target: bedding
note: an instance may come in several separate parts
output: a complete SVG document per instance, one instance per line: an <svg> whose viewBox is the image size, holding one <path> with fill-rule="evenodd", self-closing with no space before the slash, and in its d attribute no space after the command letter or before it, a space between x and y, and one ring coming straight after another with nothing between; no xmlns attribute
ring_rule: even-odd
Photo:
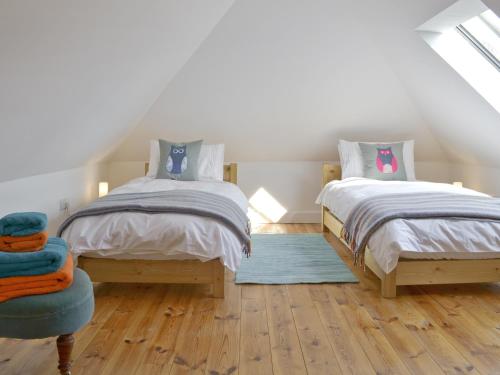
<svg viewBox="0 0 500 375"><path fill-rule="evenodd" d="M202 144L201 146L198 164L198 180L203 181L223 181L224 157L224 144ZM160 156L159 139L150 140L150 151L149 166L147 176L154 178L156 177L160 160Z"/></svg>
<svg viewBox="0 0 500 375"><path fill-rule="evenodd" d="M353 177L366 177L364 173L364 166L362 154L360 146L360 142L352 142L344 140L339 140L338 148L342 170L342 179ZM362 142L365 144L377 144L387 146L394 144L401 143L403 144L403 161L406 174L406 179L409 181L415 181L416 179L415 175L414 156L414 140L406 140L408 141L392 142Z"/></svg>
<svg viewBox="0 0 500 375"><path fill-rule="evenodd" d="M135 193L129 193L109 195L101 198L73 214L62 223L58 231L59 237L70 224L80 218L98 216L111 213L140 212L150 214L166 213L187 214L215 219L226 226L236 234L242 243L242 251L248 256L250 252L250 227L247 215L237 204L230 199L220 195L197 190L180 189L168 191Z"/></svg>
<svg viewBox="0 0 500 375"><path fill-rule="evenodd" d="M152 214L137 212L125 212L78 218L61 234L69 243L75 256L83 255L93 257L120 259L149 259L160 260L183 259L198 259L204 261L219 258L224 265L234 271L240 266L242 243L238 236L230 229L217 220L207 217L201 217L196 215L173 213L162 213ZM248 200L237 186L228 182L210 181L181 181L140 177L111 191L109 195L133 193L142 193L178 190L196 190L221 195L231 200L246 213L248 208Z"/></svg>
<svg viewBox="0 0 500 375"><path fill-rule="evenodd" d="M491 221L460 219L450 218L446 219L438 218L413 220L401 218L389 221L376 230L369 238L368 245L375 260L384 272L389 273L396 267L399 258L416 259L493 259L500 258L500 223ZM487 195L468 189L462 188L447 184L417 181L412 182L404 181L381 181L362 178L350 178L340 181L333 181L325 185L316 202L325 206L341 221L345 223L352 211L359 203L368 198L380 197L389 194L418 194L425 193L432 194L447 193L463 195L473 197L488 197Z"/></svg>
<svg viewBox="0 0 500 375"><path fill-rule="evenodd" d="M371 235L384 224L395 219L405 219L414 220L440 218L438 219L459 220L490 221L500 224L500 199L478 196L448 193L408 193L386 194L367 198L358 203L351 211L344 224L341 237L348 243L354 254L356 262L363 258L364 250Z"/></svg>

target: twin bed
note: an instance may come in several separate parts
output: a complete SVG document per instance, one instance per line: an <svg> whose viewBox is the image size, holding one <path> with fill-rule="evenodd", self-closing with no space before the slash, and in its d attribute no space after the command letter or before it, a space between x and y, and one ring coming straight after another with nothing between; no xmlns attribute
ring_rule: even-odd
<svg viewBox="0 0 500 375"><path fill-rule="evenodd" d="M482 220L434 218L423 218L415 220L398 219L387 222L372 234L364 251L364 265L375 273L381 281L381 294L385 297L395 297L397 285L414 285L495 282L500 281L500 221L490 220ZM325 231L330 231L350 248L343 232L344 224L357 204L371 197L378 197L389 194L412 194L416 192L452 194L481 197L485 195L468 189L459 188L452 185L415 181L380 181L353 177L341 180L341 169L339 165L325 164L323 168L323 190L318 199L318 203L322 205L322 225Z"/></svg>
<svg viewBox="0 0 500 375"><path fill-rule="evenodd" d="M210 217L176 213L149 213L133 211L129 212L118 212L95 216L81 217L69 223L60 235L70 243L74 256L78 258L78 266L87 272L94 282L178 283L187 284L212 284L214 297L224 298L224 283L225 267L233 271L238 268L242 257L241 242L234 232L221 222ZM237 164L224 165L223 181L179 181L146 177L137 178L111 191L109 196L116 197L126 194L187 190L211 193L228 198L236 204L246 213L248 203L244 195L237 186Z"/></svg>

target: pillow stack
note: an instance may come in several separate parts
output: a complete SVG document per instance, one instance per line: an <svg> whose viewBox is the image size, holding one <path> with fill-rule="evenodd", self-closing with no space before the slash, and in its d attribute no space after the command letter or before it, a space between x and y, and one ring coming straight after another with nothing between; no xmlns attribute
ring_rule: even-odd
<svg viewBox="0 0 500 375"><path fill-rule="evenodd" d="M30 212L10 214L0 219L0 302L18 297L56 292L67 288L71 285L73 278L73 260L68 251L67 243L62 239L57 237L48 237L46 231L47 217L44 213Z"/></svg>

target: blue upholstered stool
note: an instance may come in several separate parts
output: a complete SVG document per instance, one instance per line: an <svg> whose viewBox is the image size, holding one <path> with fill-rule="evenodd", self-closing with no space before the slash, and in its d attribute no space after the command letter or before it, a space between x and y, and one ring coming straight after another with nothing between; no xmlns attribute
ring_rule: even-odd
<svg viewBox="0 0 500 375"><path fill-rule="evenodd" d="M59 369L61 374L65 375L70 374L71 358L71 352L74 341L73 333L88 323L92 317L94 309L94 298L92 284L86 272L76 268L74 274L74 279L72 284L68 289L55 293L17 298L0 303L0 337L23 339L34 339L58 336L57 343L59 358Z"/></svg>

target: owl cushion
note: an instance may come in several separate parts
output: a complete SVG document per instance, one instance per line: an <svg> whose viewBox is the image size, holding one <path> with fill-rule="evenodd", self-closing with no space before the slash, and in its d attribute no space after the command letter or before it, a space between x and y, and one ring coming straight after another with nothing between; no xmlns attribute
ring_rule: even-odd
<svg viewBox="0 0 500 375"><path fill-rule="evenodd" d="M359 143L363 160L364 177L373 179L389 181L393 180L404 181L408 180L403 159L403 143L381 144L377 144Z"/></svg>
<svg viewBox="0 0 500 375"><path fill-rule="evenodd" d="M160 160L157 173L156 178L161 179L170 179L186 181L193 181L198 180L198 168L200 150L203 140L187 143L175 143L163 140L159 140Z"/></svg>
<svg viewBox="0 0 500 375"><path fill-rule="evenodd" d="M364 173L363 160L361 150L359 146L359 142L355 142L343 140L339 140L338 148L342 170L342 179L353 177L363 177ZM416 181L414 161L414 140L404 140L406 141L383 142L363 142L361 143L374 144L389 145L392 143L403 143L403 160L408 182L409 181Z"/></svg>
<svg viewBox="0 0 500 375"><path fill-rule="evenodd" d="M224 175L224 152L225 144L208 144L202 143L198 163L198 179L201 181L223 181ZM150 141L150 154L148 171L146 175L147 177L156 178L160 161L160 153L159 140L155 139Z"/></svg>

